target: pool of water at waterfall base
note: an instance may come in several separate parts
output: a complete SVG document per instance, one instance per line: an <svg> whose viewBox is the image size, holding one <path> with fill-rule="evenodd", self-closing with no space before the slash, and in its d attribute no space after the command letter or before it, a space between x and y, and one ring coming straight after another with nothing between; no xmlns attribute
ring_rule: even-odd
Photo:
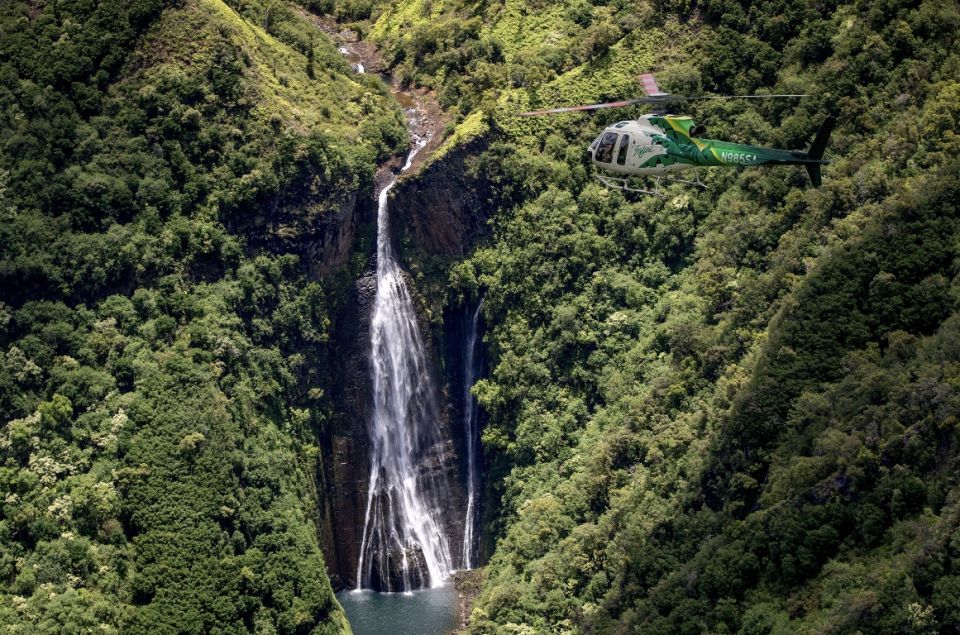
<svg viewBox="0 0 960 635"><path fill-rule="evenodd" d="M354 635L449 635L457 626L458 595L451 581L442 587L421 590L405 593L382 593L371 591L342 591L336 595L346 613Z"/></svg>

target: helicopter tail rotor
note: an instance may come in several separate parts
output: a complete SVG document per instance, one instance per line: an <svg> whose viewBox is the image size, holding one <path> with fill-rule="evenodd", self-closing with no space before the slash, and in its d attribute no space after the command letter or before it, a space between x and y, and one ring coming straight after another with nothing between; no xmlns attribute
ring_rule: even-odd
<svg viewBox="0 0 960 635"><path fill-rule="evenodd" d="M641 83L645 94L649 97L664 97L670 95L660 90L660 89L653 74L649 73L640 74Z"/></svg>

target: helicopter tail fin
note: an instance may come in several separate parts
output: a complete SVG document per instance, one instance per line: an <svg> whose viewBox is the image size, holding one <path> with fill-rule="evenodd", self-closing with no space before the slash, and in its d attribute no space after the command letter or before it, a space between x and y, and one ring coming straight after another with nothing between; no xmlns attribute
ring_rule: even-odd
<svg viewBox="0 0 960 635"><path fill-rule="evenodd" d="M819 187L822 181L821 176L821 166L823 162L823 155L836 121L835 117L831 115L826 118L820 128L807 154L807 159L811 161L805 164L807 170L813 187Z"/></svg>
<svg viewBox="0 0 960 635"><path fill-rule="evenodd" d="M806 163L805 166L808 172L811 182L814 187L820 187L822 182L821 173L821 163Z"/></svg>

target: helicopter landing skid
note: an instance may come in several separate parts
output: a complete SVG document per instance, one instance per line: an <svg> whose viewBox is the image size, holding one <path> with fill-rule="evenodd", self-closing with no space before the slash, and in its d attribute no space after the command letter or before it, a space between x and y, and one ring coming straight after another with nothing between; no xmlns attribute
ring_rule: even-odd
<svg viewBox="0 0 960 635"><path fill-rule="evenodd" d="M629 178L623 177L616 177L598 174L594 174L595 178L608 188L615 189L627 192L637 193L651 195L661 198L666 198L663 194L659 193L659 177L655 179L656 186L653 190L631 187L629 184Z"/></svg>
<svg viewBox="0 0 960 635"><path fill-rule="evenodd" d="M657 177L658 185L660 178L670 182L679 183L698 187L706 189L707 185L701 181L698 171L694 171L695 180L689 180L670 177L665 176Z"/></svg>
<svg viewBox="0 0 960 635"><path fill-rule="evenodd" d="M699 172L695 172L695 180L682 179L665 176L660 176L654 177L654 189L648 189L632 187L629 185L630 177L621 177L595 173L594 177L607 187L623 191L651 195L661 198L667 198L658 191L662 180L672 183L678 183L702 188L706 189L707 185L700 180Z"/></svg>

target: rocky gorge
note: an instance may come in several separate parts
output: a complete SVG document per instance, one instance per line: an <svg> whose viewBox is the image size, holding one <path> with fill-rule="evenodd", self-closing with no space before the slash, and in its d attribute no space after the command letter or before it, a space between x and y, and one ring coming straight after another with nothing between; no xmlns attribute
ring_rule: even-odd
<svg viewBox="0 0 960 635"><path fill-rule="evenodd" d="M356 587L370 476L370 437L368 428L373 405L370 359L371 318L377 291L375 241L370 239L376 230L376 196L357 196L302 232L294 247L315 263L317 273L347 275L351 258L363 262L355 281L349 283L332 319L329 353L328 381L332 418L318 436L322 457L316 477L319 515L318 525L328 571L335 589ZM395 87L390 90L405 109L412 137L430 140L390 193L391 239L402 262L410 263L418 257L463 255L485 230L484 202L488 194L482 180L467 177L463 164L472 149L459 148L434 161L429 154L440 146L443 119L433 96L424 90L401 90ZM408 273L403 273L417 309L417 320L433 381L437 388L439 424L443 445L435 459L421 464L420 469L452 484L444 499L443 531L453 546L463 543L468 473L466 455L469 445L461 424L466 408L465 400L464 345L469 338L470 318L476 311L476 303L441 307L439 320L427 318L427 304ZM367 69L381 68L375 49L359 44L348 34L333 32L341 51ZM261 225L269 231L253 231L268 240L281 241L284 211L299 207L277 204L279 213ZM380 168L375 181L375 195L390 183L400 166L393 160ZM289 213L301 223L311 217L301 211ZM463 568L461 553L456 554L454 567Z"/></svg>

